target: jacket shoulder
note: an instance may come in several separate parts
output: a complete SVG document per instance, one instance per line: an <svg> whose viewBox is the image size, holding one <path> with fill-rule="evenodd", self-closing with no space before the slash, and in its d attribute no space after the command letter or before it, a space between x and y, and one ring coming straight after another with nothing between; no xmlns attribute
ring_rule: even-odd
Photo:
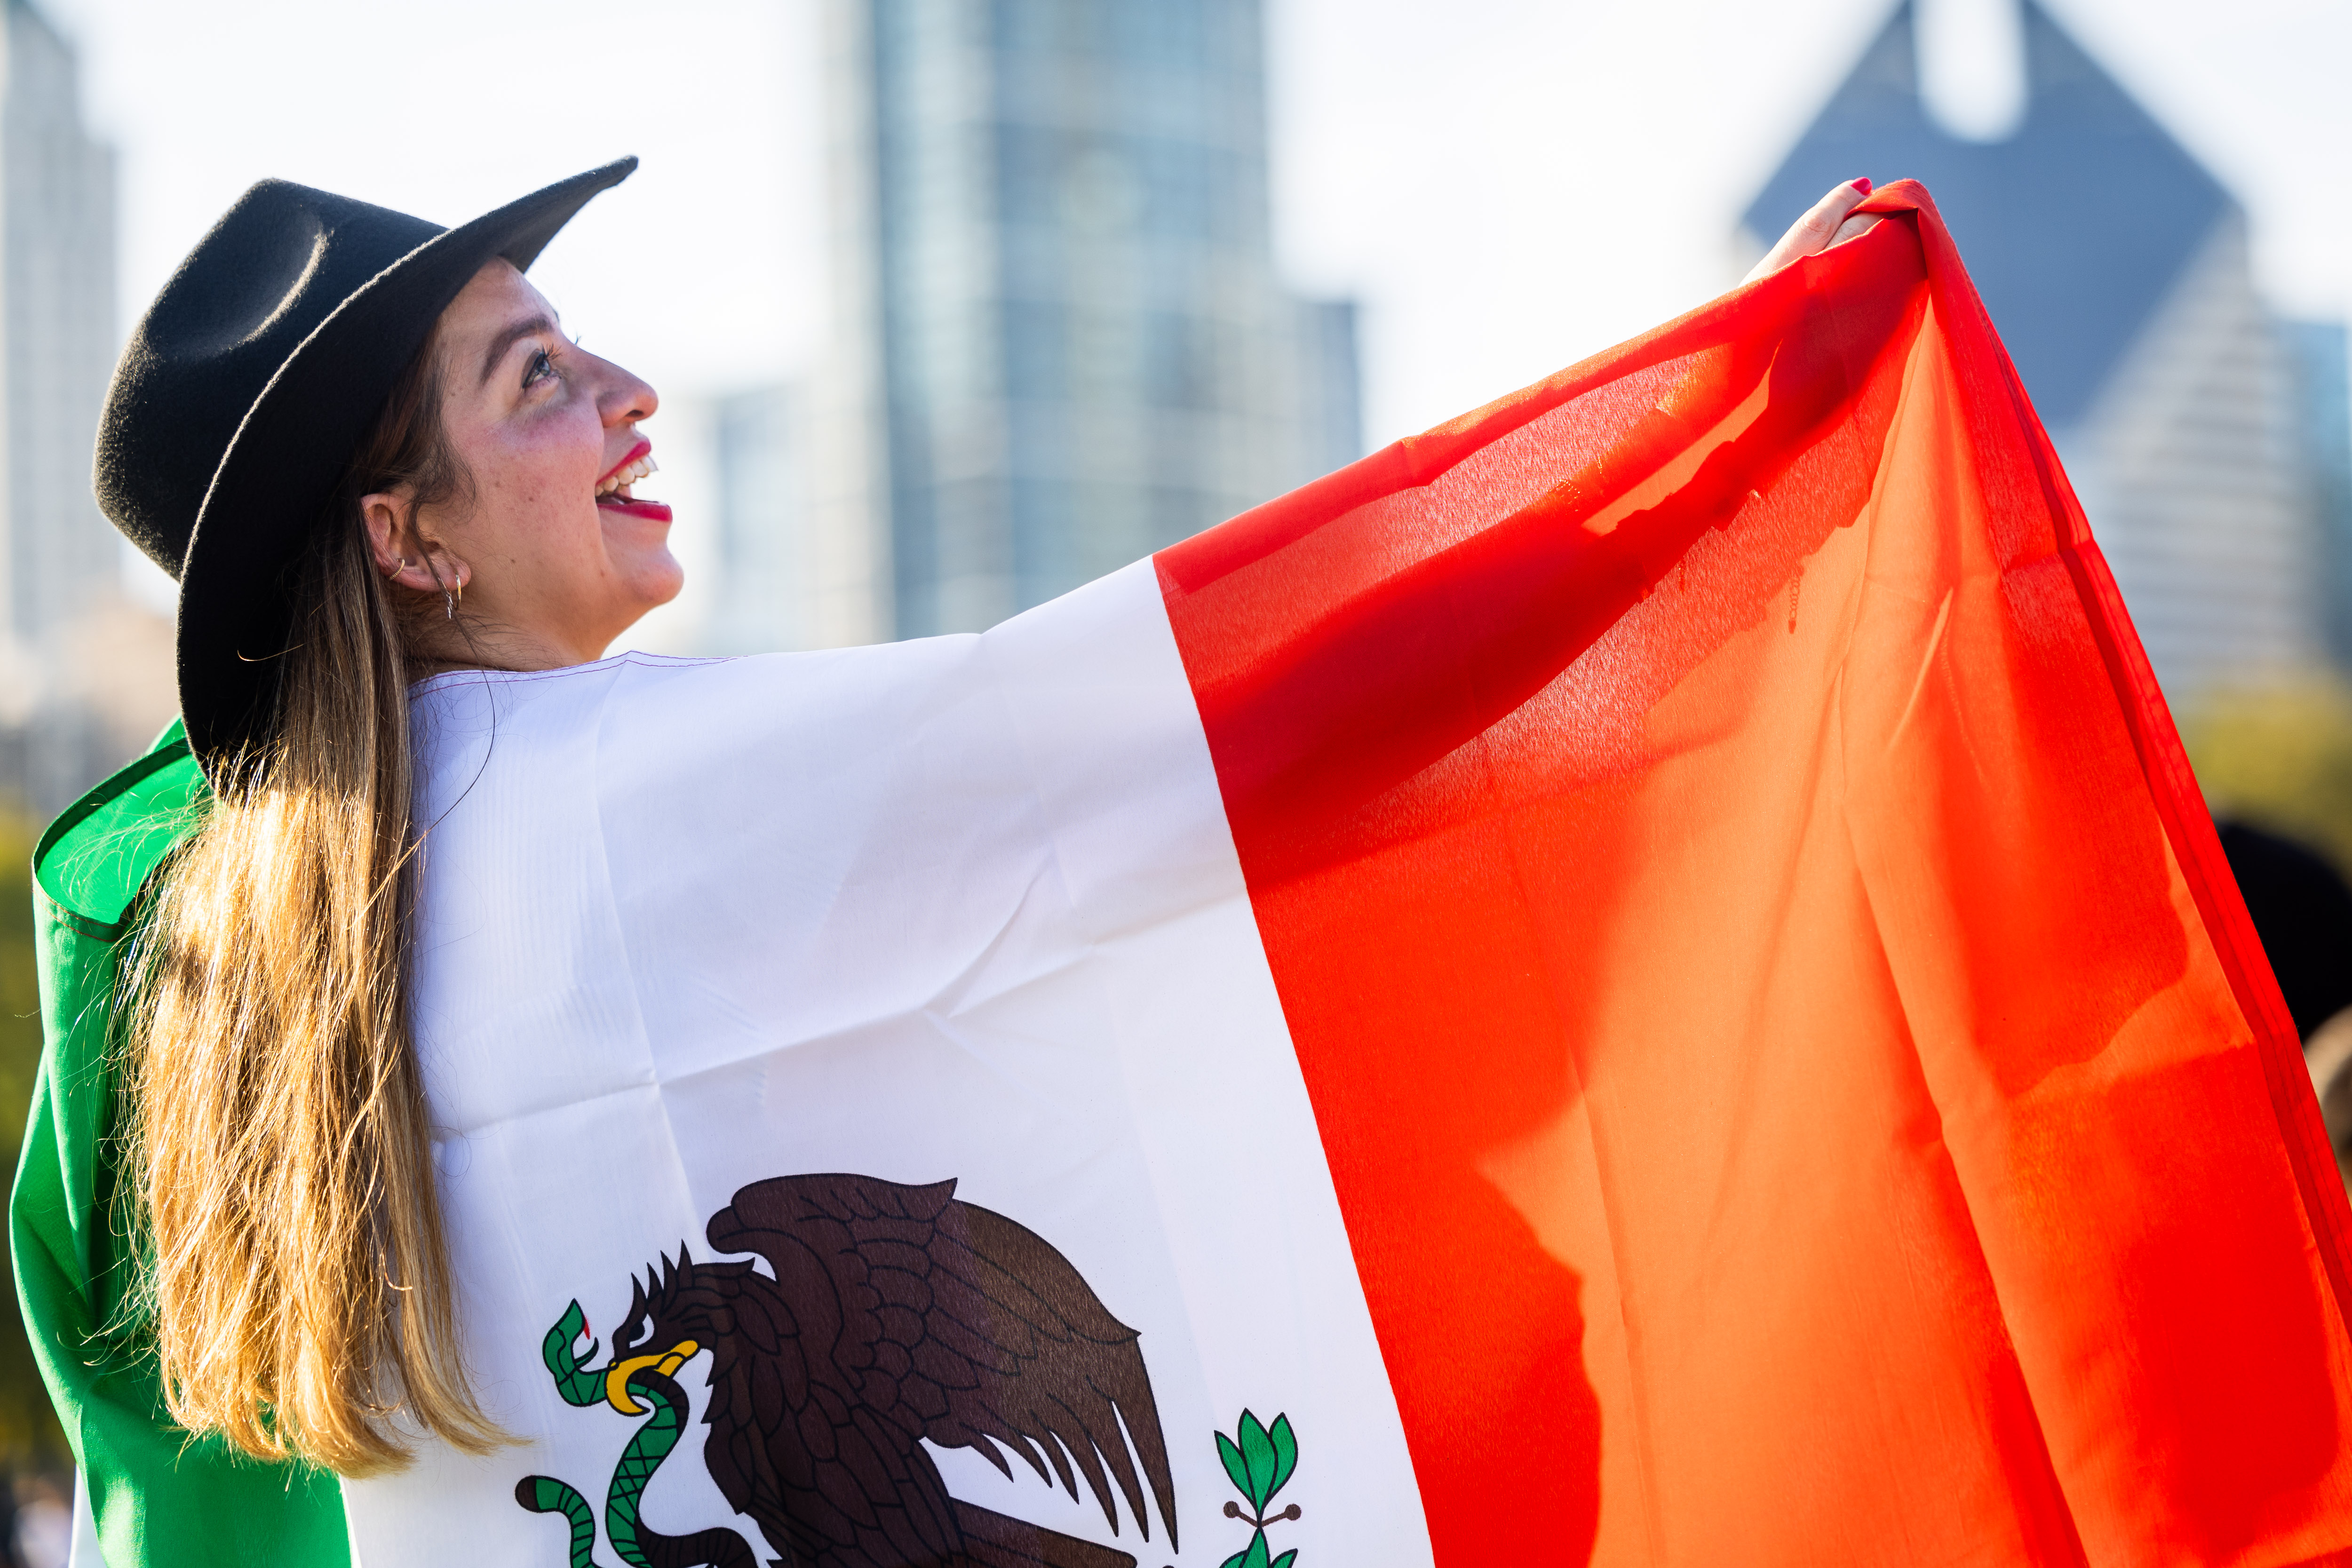
<svg viewBox="0 0 2352 1568"><path fill-rule="evenodd" d="M197 826L210 799L210 789L188 749L184 728L176 721L146 753L88 792L52 821L35 850L33 870L41 893L56 910L88 935L108 940L119 935L127 911L157 864Z"/></svg>

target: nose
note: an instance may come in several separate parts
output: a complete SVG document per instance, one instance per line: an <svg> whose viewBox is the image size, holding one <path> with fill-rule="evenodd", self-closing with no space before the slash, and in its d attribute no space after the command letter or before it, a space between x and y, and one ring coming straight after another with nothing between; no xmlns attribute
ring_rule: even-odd
<svg viewBox="0 0 2352 1568"><path fill-rule="evenodd" d="M603 423L608 429L649 418L657 411L659 400L656 391L647 383L618 365L600 359L604 384L599 389L598 405Z"/></svg>

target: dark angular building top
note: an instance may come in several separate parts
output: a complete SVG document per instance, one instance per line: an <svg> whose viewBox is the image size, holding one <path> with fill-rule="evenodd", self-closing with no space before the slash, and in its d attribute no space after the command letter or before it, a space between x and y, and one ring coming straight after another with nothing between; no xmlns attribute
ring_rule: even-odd
<svg viewBox="0 0 2352 1568"><path fill-rule="evenodd" d="M1865 174L1877 183L1915 177L1931 192L2045 423L2061 430L2081 421L2110 373L2223 214L2234 205L2228 192L2032 0L2021 0L2027 109L2015 133L1998 142L1957 138L1930 120L1919 93L1913 4L1902 0L1864 55L1743 216L1754 236L1773 237L1838 181Z"/></svg>

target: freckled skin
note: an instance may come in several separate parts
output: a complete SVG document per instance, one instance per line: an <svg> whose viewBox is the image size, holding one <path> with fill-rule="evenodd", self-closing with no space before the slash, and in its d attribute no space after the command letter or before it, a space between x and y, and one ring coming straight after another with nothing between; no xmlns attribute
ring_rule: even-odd
<svg viewBox="0 0 2352 1568"><path fill-rule="evenodd" d="M557 329L552 308L512 264L495 259L481 269L443 314L438 329L445 429L473 476L473 493L420 511L397 491L362 498L375 564L393 584L440 606L444 584L464 586L458 621L433 615L420 626L426 663L539 670L593 660L646 611L677 596L684 573L667 548L668 521L595 504L597 481L629 458L644 438L637 428L659 405L655 390L625 370L576 346ZM536 317L545 323L508 341L484 374L485 361L503 334Z"/></svg>

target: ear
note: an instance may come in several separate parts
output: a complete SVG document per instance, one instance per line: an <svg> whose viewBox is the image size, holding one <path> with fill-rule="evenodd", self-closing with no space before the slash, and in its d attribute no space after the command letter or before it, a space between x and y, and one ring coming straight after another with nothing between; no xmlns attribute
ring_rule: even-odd
<svg viewBox="0 0 2352 1568"><path fill-rule="evenodd" d="M466 563L438 541L426 538L418 528L412 499L398 492L375 492L362 497L360 504L371 553L377 570L392 584L424 595L464 587L472 575Z"/></svg>

